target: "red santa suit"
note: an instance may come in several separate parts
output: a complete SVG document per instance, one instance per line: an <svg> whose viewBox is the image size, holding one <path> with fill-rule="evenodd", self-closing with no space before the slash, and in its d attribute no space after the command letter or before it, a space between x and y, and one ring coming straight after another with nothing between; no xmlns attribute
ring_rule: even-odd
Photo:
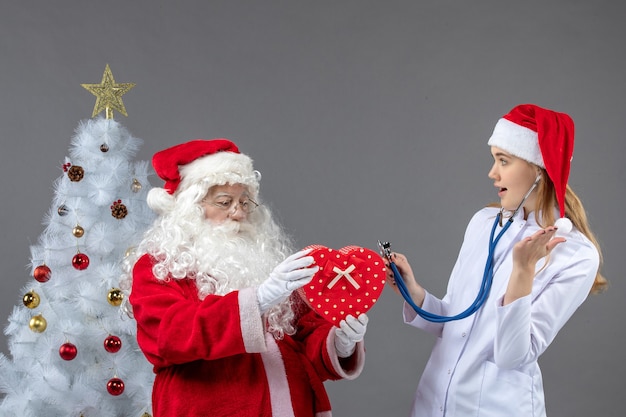
<svg viewBox="0 0 626 417"><path fill-rule="evenodd" d="M156 375L152 395L154 417L193 416L258 416L323 417L331 416L330 402L323 384L324 380L354 379L361 373L364 363L363 341L358 343L354 354L350 358L341 359L336 355L333 326L303 304L297 308L297 333L277 340L265 330L254 288L247 288L224 295L209 295L203 300L199 299L195 281L188 279L157 280L151 271L155 261L150 255L144 255L135 265L133 272L133 286L129 300L132 306L137 324L137 337L139 346L152 364Z"/></svg>

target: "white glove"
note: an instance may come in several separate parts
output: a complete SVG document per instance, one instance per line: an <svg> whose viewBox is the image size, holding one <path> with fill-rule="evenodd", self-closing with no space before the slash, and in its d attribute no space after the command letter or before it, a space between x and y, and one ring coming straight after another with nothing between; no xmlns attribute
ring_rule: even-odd
<svg viewBox="0 0 626 417"><path fill-rule="evenodd" d="M308 267L315 262L313 256L306 256L312 249L307 249L295 253L288 257L278 265L275 268L270 274L269 278L264 281L257 289L257 297L262 314L273 306L285 300L292 292L308 283L319 269L319 266Z"/></svg>
<svg viewBox="0 0 626 417"><path fill-rule="evenodd" d="M354 352L357 343L363 340L365 334L368 321L368 316L364 313L359 315L358 319L351 315L345 316L347 317L339 322L339 328L335 328L335 346L337 353L340 358L345 358L351 356Z"/></svg>

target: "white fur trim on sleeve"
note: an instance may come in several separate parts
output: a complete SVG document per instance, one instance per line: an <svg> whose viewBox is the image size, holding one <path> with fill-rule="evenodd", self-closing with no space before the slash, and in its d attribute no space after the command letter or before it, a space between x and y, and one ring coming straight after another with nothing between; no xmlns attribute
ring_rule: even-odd
<svg viewBox="0 0 626 417"><path fill-rule="evenodd" d="M350 369L344 368L341 364L335 348L335 331L331 330L328 335L326 341L326 346L333 368L341 378L349 380L354 380L360 375L364 367L365 359L365 354L364 341L357 342L356 345L355 350L352 355L356 358L352 361L353 365Z"/></svg>

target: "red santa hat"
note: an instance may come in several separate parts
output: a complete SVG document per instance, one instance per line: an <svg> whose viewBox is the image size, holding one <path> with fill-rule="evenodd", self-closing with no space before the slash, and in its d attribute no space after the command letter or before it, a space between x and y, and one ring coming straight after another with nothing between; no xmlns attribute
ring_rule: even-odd
<svg viewBox="0 0 626 417"><path fill-rule="evenodd" d="M515 107L498 121L487 145L498 147L513 155L544 168L554 185L556 197L560 212L560 217L555 224L559 229L561 233L568 233L572 226L570 220L565 217L565 197L574 145L574 122L569 115L542 108L533 104L523 104Z"/></svg>
<svg viewBox="0 0 626 417"><path fill-rule="evenodd" d="M198 139L187 142L159 151L153 156L152 163L156 173L165 183L164 188L153 188L148 197L148 202L151 207L159 211L166 210L166 207L171 205L171 196L186 189L192 184L205 183L210 186L228 184L243 184L248 186L253 196L258 193L260 173L254 170L251 158L241 153L236 145L228 139L219 138L210 140Z"/></svg>

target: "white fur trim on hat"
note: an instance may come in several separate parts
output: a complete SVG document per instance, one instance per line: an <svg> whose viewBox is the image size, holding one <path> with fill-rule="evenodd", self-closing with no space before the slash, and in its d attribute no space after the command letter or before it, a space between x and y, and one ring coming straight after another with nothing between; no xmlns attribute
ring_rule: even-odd
<svg viewBox="0 0 626 417"><path fill-rule="evenodd" d="M538 142L538 136L537 132L503 118L501 118L497 123L487 145L497 147L515 156L537 165L545 169L545 167Z"/></svg>
<svg viewBox="0 0 626 417"><path fill-rule="evenodd" d="M148 192L147 197L147 202L148 206L158 214L162 215L172 211L175 206L175 201L173 196L168 193L164 188L154 187Z"/></svg>
<svg viewBox="0 0 626 417"><path fill-rule="evenodd" d="M244 154L229 152L219 152L201 157L184 166L180 167L181 182L177 191L186 189L192 184L196 184L202 182L207 183L211 186L229 184L240 184L247 185L255 196L258 192L259 184L259 175L253 168L253 162L251 158Z"/></svg>

